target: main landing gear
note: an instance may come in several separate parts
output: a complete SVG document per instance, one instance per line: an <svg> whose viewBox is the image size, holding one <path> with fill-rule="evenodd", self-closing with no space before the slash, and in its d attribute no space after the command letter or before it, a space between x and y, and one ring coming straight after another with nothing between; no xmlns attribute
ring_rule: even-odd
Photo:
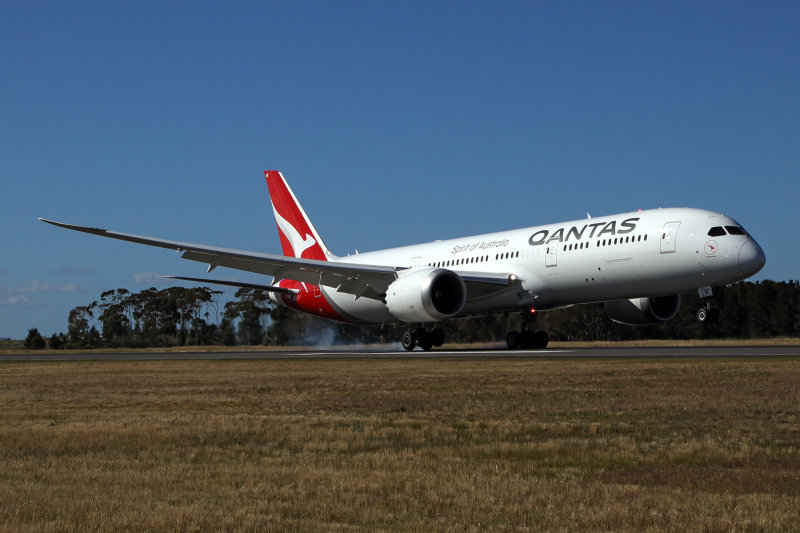
<svg viewBox="0 0 800 533"><path fill-rule="evenodd" d="M535 311L522 311L522 327L520 332L514 331L509 332L506 338L507 344L510 349L528 349L532 348L539 349L545 349L549 342L549 337L545 331L536 331L538 332L528 331L535 318Z"/></svg>
<svg viewBox="0 0 800 533"><path fill-rule="evenodd" d="M401 337L401 343L404 349L408 351L413 350L417 345L425 351L431 350L433 346L439 347L443 345L445 341L445 335L444 330L440 328L436 328L429 332L419 326L413 333L409 330L406 330Z"/></svg>

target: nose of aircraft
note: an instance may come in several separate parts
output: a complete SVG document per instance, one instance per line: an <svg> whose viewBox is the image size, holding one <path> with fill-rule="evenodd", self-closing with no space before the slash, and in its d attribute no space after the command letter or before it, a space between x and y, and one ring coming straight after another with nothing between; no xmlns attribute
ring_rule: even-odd
<svg viewBox="0 0 800 533"><path fill-rule="evenodd" d="M762 269L766 262L766 258L764 253L760 246L753 240L749 240L742 245L739 254L739 260L740 268L746 276L752 276Z"/></svg>

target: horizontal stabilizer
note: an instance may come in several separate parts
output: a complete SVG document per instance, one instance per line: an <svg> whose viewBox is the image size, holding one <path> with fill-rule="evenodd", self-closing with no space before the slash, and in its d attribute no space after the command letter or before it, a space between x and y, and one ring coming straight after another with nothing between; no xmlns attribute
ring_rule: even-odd
<svg viewBox="0 0 800 533"><path fill-rule="evenodd" d="M203 283L245 288L249 288L284 294L298 294L300 290L294 289L290 289L277 286L222 280L215 280L199 278L176 276L162 276L165 278L182 280Z"/></svg>

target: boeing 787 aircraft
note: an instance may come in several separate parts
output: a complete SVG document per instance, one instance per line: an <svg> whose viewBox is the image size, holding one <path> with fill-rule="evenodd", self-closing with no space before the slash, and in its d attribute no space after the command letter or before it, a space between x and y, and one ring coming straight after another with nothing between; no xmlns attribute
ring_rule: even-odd
<svg viewBox="0 0 800 533"><path fill-rule="evenodd" d="M655 209L465 237L338 257L329 251L280 172L266 170L265 175L284 255L250 252L136 235L39 219L63 228L182 252L182 258L208 264L208 273L220 266L274 277L271 284L263 285L178 276L174 279L258 288L268 291L272 300L295 309L337 321L363 325L402 322L410 325L402 336L402 345L407 351L419 346L426 351L445 342L442 328L426 329L438 322L455 317L503 312L521 313L521 330L508 332L507 343L510 348L546 348L549 339L545 331L533 332L530 328L535 311L599 302L614 321L636 326L671 320L679 311L680 294L699 289L702 295L711 294L711 288L741 281L757 273L765 265L765 254L755 240L732 218L706 210L687 208ZM700 321L708 317L709 306L698 311Z"/></svg>

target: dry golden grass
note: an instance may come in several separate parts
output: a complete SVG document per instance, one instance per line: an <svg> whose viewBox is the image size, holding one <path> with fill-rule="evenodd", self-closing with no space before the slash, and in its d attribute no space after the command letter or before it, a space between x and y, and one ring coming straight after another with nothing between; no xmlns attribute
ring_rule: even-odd
<svg viewBox="0 0 800 533"><path fill-rule="evenodd" d="M796 531L800 522L800 360L791 358L770 360L562 361L528 360L310 360L0 363L0 529L11 531L210 530L605 530Z"/></svg>

